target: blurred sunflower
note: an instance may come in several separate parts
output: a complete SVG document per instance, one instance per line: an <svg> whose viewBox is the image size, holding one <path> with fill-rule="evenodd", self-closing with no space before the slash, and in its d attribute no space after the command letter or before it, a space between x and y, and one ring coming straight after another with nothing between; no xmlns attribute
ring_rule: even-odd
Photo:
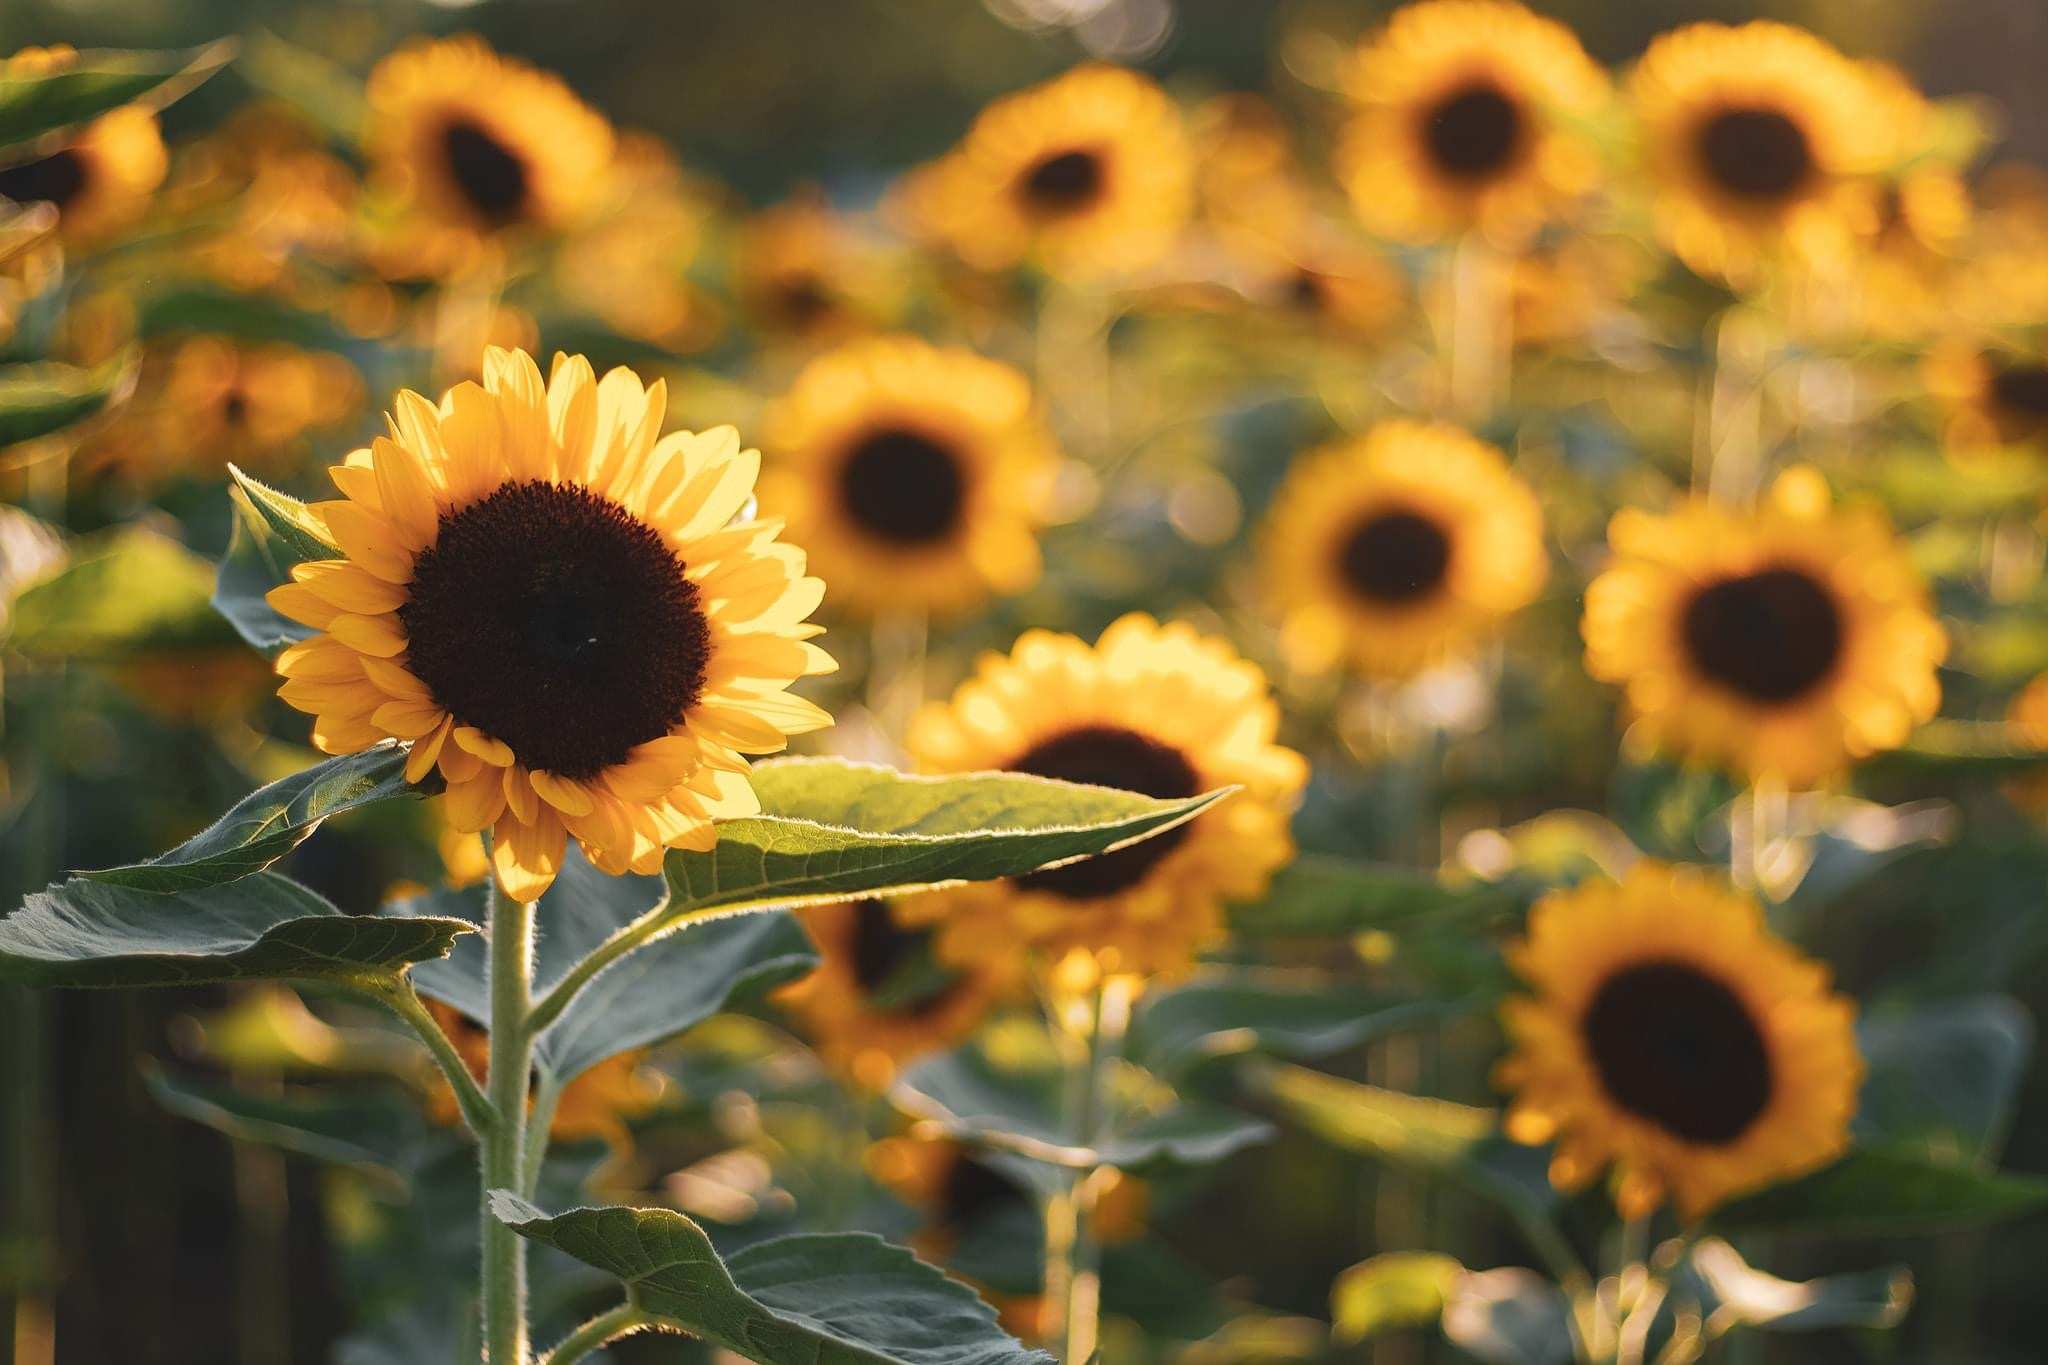
<svg viewBox="0 0 2048 1365"><path fill-rule="evenodd" d="M1192 168L1186 129L1173 101L1145 76L1120 68L1088 64L1045 84L996 100L978 116L963 141L943 158L913 173L903 188L903 209L918 234L939 242L979 269L1002 269L1032 258L1056 274L1090 276L1148 267L1167 253L1192 212Z"/></svg>
<svg viewBox="0 0 2048 1365"><path fill-rule="evenodd" d="M1287 126L1270 103L1256 95L1238 92L1210 98L1195 109L1189 122L1196 169L1196 198L1201 221L1229 247L1256 253L1270 250L1273 243L1296 239L1314 220L1314 202Z"/></svg>
<svg viewBox="0 0 2048 1365"><path fill-rule="evenodd" d="M423 239L399 235L405 248L452 260L462 243L507 232L555 230L575 221L593 207L612 165L613 139L610 127L560 80L517 60L500 56L478 37L466 35L411 43L377 63L365 86L369 110L365 142L374 184L404 208L408 226L426 229Z"/></svg>
<svg viewBox="0 0 2048 1365"><path fill-rule="evenodd" d="M763 480L762 501L809 547L840 603L868 612L902 608L952 611L975 605L992 593L1016 593L1035 581L1042 565L1036 537L1056 456L1022 372L962 349L937 347L904 335L859 341L812 360L769 414L767 432L774 458Z"/></svg>
<svg viewBox="0 0 2048 1365"><path fill-rule="evenodd" d="M294 258L303 255L328 263L343 263L351 250L359 187L350 166L330 152L316 130L297 111L267 100L238 111L221 128L182 151L161 198L167 211L226 219L219 230L178 242L182 258L216 280L242 292L273 288L312 307L321 302L313 290L290 273Z"/></svg>
<svg viewBox="0 0 2048 1365"><path fill-rule="evenodd" d="M1755 901L1694 871L1643 860L1620 883L1593 881L1545 896L1531 912L1526 937L1508 948L1508 961L1533 994L1510 997L1500 1011L1513 1050L1496 1068L1496 1084L1513 1092L1506 1129L1517 1142L1557 1142L1549 1177L1561 1189L1576 1190L1611 1164L1617 1173L1616 1202L1625 1217L1644 1217L1669 1197L1689 1222L1736 1195L1810 1171L1845 1151L1863 1069L1855 1038L1853 1003L1830 991L1827 970L1771 935Z"/></svg>
<svg viewBox="0 0 2048 1365"><path fill-rule="evenodd" d="M1951 454L1965 459L2018 455L2038 461L2048 457L2048 350L2013 339L1982 343L1950 338L1931 349L1923 365L1923 378L1929 392L1939 401L1946 413L1945 446Z"/></svg>
<svg viewBox="0 0 2048 1365"><path fill-rule="evenodd" d="M1696 498L1667 516L1630 508L1615 515L1608 534L1616 559L1588 586L1583 624L1588 671L1597 679L1622 685L1643 739L1661 751L1800 786L1825 781L1862 756L1903 744L1915 726L1933 717L1941 698L1936 669L1948 646L1919 573L1883 513L1872 507L1834 510L1817 473L1804 468L1781 475L1762 509L1747 514Z"/></svg>
<svg viewBox="0 0 2048 1365"><path fill-rule="evenodd" d="M576 1076L560 1093L549 1129L551 1138L563 1141L601 1139L617 1153L632 1145L627 1120L646 1114L659 1102L665 1086L660 1075L645 1066L646 1049L635 1049L610 1056ZM489 1031L452 1007L430 999L426 1007L480 1085L486 1081L489 1055ZM428 1099L429 1114L436 1122L452 1126L462 1121L453 1087L437 1075Z"/></svg>
<svg viewBox="0 0 2048 1365"><path fill-rule="evenodd" d="M1223 903L1256 897L1293 852L1288 820L1308 774L1302 756L1273 742L1279 716L1262 672L1220 640L1134 612L1110 626L1093 647L1070 635L1028 630L1006 655L988 655L947 704L929 703L912 724L907 746L922 771L1008 770L1123 789L1162 798L1189 796L1230 783L1244 790L1184 825L1107 855L1004 882L972 885L909 899L897 911L907 919L938 925L940 956L951 963L1014 963L1023 949L1040 949L1054 961L1077 949L1094 954L1104 972L1171 975L1188 969L1196 953L1224 936Z"/></svg>
<svg viewBox="0 0 2048 1365"><path fill-rule="evenodd" d="M1036 1222L1036 1197L1024 1179L1004 1171L992 1160L949 1138L908 1134L878 1140L869 1147L864 1163L875 1180L921 1215L923 1224L911 1244L930 1259L947 1260L965 1233L1007 1211L1016 1211ZM1110 1167L1098 1172L1103 1187L1095 1198L1092 1233L1107 1245L1130 1242L1144 1232L1151 1196L1146 1181Z"/></svg>
<svg viewBox="0 0 2048 1365"><path fill-rule="evenodd" d="M1514 343L1518 346L1553 346L1584 341L1598 334L1605 324L1625 321L1629 302L1654 275L1660 258L1642 242L1616 236L1575 233L1519 251L1510 263L1508 289Z"/></svg>
<svg viewBox="0 0 2048 1365"><path fill-rule="evenodd" d="M0 167L0 197L18 204L50 203L58 210L61 237L74 246L97 243L134 224L146 212L152 193L166 176L168 160L155 115L132 105L109 113L87 124L61 147ZM75 63L77 53L68 46L22 49L7 60L0 74L19 77L59 72Z"/></svg>
<svg viewBox="0 0 2048 1365"><path fill-rule="evenodd" d="M1598 174L1597 154L1586 129L1612 98L1609 80L1567 27L1506 0L1424 0L1396 11L1385 28L1362 47L1351 66L1348 89L1359 110L1342 135L1334 167L1363 223L1377 233L1403 241L1429 242L1474 229L1503 242L1518 240L1592 189Z"/></svg>
<svg viewBox="0 0 2048 1365"><path fill-rule="evenodd" d="M748 319L762 332L812 341L843 338L859 330L877 313L874 286L877 274L860 250L852 231L819 194L808 190L754 215L743 224L735 254L735 292Z"/></svg>
<svg viewBox="0 0 2048 1365"><path fill-rule="evenodd" d="M867 901L815 907L797 912L820 952L820 965L811 974L776 993L776 1002L797 1016L827 1062L873 1091L887 1088L900 1064L965 1038L1014 984L1007 973L985 965L965 970L940 968L932 956L931 929L900 924L890 901Z"/></svg>
<svg viewBox="0 0 2048 1365"><path fill-rule="evenodd" d="M1291 471L1275 498L1262 535L1261 557L1269 600L1279 617L1282 650L1297 667L1321 672L1344 660L1368 675L1402 679L1470 650L1535 597L1547 574L1541 508L1498 450L1453 426L1396 419L1379 425L1365 435L1312 454Z"/></svg>
<svg viewBox="0 0 2048 1365"><path fill-rule="evenodd" d="M417 784L439 767L451 822L460 830L493 829L493 871L505 895L531 902L553 881L570 833L604 872L656 871L667 848L711 849L718 837L711 821L757 811L743 755L780 751L788 736L830 724L827 714L784 691L797 678L833 668L805 621L824 591L775 522L732 521L751 498L759 458L728 429L660 436L667 391L618 368L598 382L585 359L558 356L548 384L525 353L487 350L482 383L459 383L436 405L411 391L398 394L390 438L380 438L331 471L345 497L313 508L346 557L300 565L268 599L278 611L321 632L279 656L283 700L316 716L312 739L326 753L358 752L391 738L412 742L406 777Z"/></svg>
<svg viewBox="0 0 2048 1365"><path fill-rule="evenodd" d="M560 294L622 334L674 349L691 349L708 343L717 322L710 300L690 283L687 273L714 212L716 190L685 172L659 140L649 134L627 133L618 139L611 186L605 209L564 243L551 262Z"/></svg>
<svg viewBox="0 0 2048 1365"><path fill-rule="evenodd" d="M1868 217L1876 192L1873 175L1899 154L1896 104L1883 98L1867 70L1805 30L1765 20L1736 27L1700 22L1661 36L1644 53L1628 85L1656 195L1659 231L1668 246L1694 271L1747 285L1780 248L1808 263L1839 269L1850 259L1855 225Z"/></svg>
<svg viewBox="0 0 2048 1365"><path fill-rule="evenodd" d="M198 336L179 343L167 358L162 388L152 416L159 446L196 474L209 478L224 477L226 461L261 469L280 467L294 446L309 432L334 425L355 411L364 397L356 369L340 355L304 350L284 344L239 344L221 336Z"/></svg>

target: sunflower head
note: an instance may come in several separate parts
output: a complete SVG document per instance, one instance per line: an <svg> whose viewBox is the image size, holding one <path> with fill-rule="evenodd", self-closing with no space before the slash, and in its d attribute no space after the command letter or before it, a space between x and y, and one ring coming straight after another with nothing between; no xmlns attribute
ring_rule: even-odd
<svg viewBox="0 0 2048 1365"><path fill-rule="evenodd" d="M1405 241L1429 241L1476 228L1498 239L1518 239L1589 191L1597 175L1597 159L1584 127L1610 100L1609 81L1567 28L1507 0L1423 0L1399 10L1358 52L1350 73L1350 92L1357 109L1337 152L1337 172L1362 220L1376 232Z"/></svg>
<svg viewBox="0 0 2048 1365"><path fill-rule="evenodd" d="M314 507L344 557L300 565L269 600L278 611L319 631L279 656L283 700L316 716L313 740L325 752L346 754L393 739L411 744L406 776L419 783L437 768L447 787L447 816L459 830L492 830L494 871L505 895L530 902L548 887L571 833L604 872L655 871L667 848L711 848L714 819L755 812L745 755L780 751L788 736L830 723L826 714L784 690L799 677L831 669L805 621L824 590L773 521L734 520L751 501L759 455L741 450L732 429L661 435L666 391L618 368L598 381L582 358L559 357L547 384L525 353L489 350L482 381L453 387L438 403L401 391L390 432L331 471L344 497Z"/></svg>
<svg viewBox="0 0 2048 1365"><path fill-rule="evenodd" d="M47 201L57 208L61 237L74 246L98 243L134 224L147 209L150 197L166 175L168 160L155 115L132 105L97 118L60 147L0 167L0 198L24 205ZM27 76L64 70L76 62L76 52L67 46L22 49L0 66L0 74Z"/></svg>
<svg viewBox="0 0 2048 1365"><path fill-rule="evenodd" d="M1854 1036L1854 1005L1829 990L1827 971L1770 934L1755 901L1701 874L1644 860L1619 883L1591 882L1546 896L1531 912L1526 937L1510 947L1508 959L1530 993L1510 998L1501 1011L1512 1049L1496 1071L1497 1084L1513 1092L1507 1132L1519 1142L1556 1142L1550 1177L1561 1189L1577 1189L1609 1165L1615 1169L1617 1201L1626 1217L1643 1216L1669 1198L1690 1221L1731 1197L1811 1170L1845 1151L1863 1068Z"/></svg>
<svg viewBox="0 0 2048 1365"><path fill-rule="evenodd" d="M1302 756L1273 742L1279 716L1261 672L1220 640L1134 613L1115 622L1093 646L1068 635L1033 629L1019 638L1009 655L989 655L948 703L928 705L913 724L908 745L919 767L934 772L1008 770L1173 798L1234 784L1244 790L1186 824L1100 857L1006 881L919 896L901 907L905 917L938 924L940 956L961 963L1014 961L1023 946L1055 961L1076 949L1096 956L1105 972L1144 974L1184 972L1197 952L1222 936L1224 902L1255 897L1292 853L1287 821L1307 776Z"/></svg>
<svg viewBox="0 0 2048 1365"><path fill-rule="evenodd" d="M1262 537L1261 556L1268 596L1279 616L1283 648L1297 666L1320 671L1343 661L1372 676L1405 678L1471 649L1534 597L1547 575L1540 507L1497 449L1452 426L1394 419L1353 440L1313 453L1291 472L1275 500Z"/></svg>
<svg viewBox="0 0 2048 1365"><path fill-rule="evenodd" d="M1001 269L1032 259L1058 274L1095 275L1145 267L1159 260L1172 245L1191 212L1193 171L1186 130L1172 99L1144 76L1119 68L1091 64L991 104L979 115L962 142L942 159L914 173L904 187L901 207L918 234L945 245L976 268Z"/></svg>
<svg viewBox="0 0 2048 1365"><path fill-rule="evenodd" d="M336 354L303 350L283 344L239 344L225 338L200 335L181 342L167 358L153 419L157 448L207 477L218 477L224 460L259 469L285 466L309 432L335 424L356 411L362 400L362 383L353 366Z"/></svg>
<svg viewBox="0 0 2048 1365"><path fill-rule="evenodd" d="M1902 744L1916 725L1933 717L1941 696L1935 669L1946 653L1946 635L1932 612L1924 582L1882 512L1869 507L1834 509L1816 472L1800 468L1781 476L1761 510L1745 514L1698 498L1668 515L1625 509L1609 526L1614 560L1587 589L1583 626L1588 670L1597 678L1622 685L1641 737L1650 747L1746 773L1804 785L1833 777L1854 760Z"/></svg>
<svg viewBox="0 0 2048 1365"><path fill-rule="evenodd" d="M1950 338L1931 349L1923 366L1926 385L1946 413L1944 441L1948 453L1962 461L2016 458L2037 463L2048 456L2048 349L2021 338L2003 338L1987 341L1969 338Z"/></svg>
<svg viewBox="0 0 2048 1365"><path fill-rule="evenodd" d="M1037 535L1057 457L1023 373L960 348L938 348L908 336L868 339L820 356L807 365L768 419L773 463L762 494L811 550L841 601L871 613L903 608L954 612L995 593L1015 593L1035 582L1040 569Z"/></svg>

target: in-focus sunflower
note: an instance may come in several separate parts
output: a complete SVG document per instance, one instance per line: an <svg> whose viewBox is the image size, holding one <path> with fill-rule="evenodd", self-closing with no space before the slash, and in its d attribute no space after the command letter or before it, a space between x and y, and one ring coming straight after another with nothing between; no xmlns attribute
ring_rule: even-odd
<svg viewBox="0 0 2048 1365"><path fill-rule="evenodd" d="M1868 71L1811 33L1779 23L1758 21L1735 27L1712 23L1693 24L1662 36L1649 47L1630 77L1629 90L1656 196L1659 233L1691 269L1745 285L1781 248L1809 263L1832 267L1847 264L1856 224L1867 218L1877 190L1872 176L1897 154L1900 139L1895 104L1882 98Z"/></svg>
<svg viewBox="0 0 2048 1365"><path fill-rule="evenodd" d="M370 112L365 142L374 183L424 226L470 240L509 231L556 229L574 221L593 205L610 169L614 142L609 124L556 77L496 53L478 37L466 35L411 43L377 63L365 87Z"/></svg>
<svg viewBox="0 0 2048 1365"><path fill-rule="evenodd" d="M835 585L836 600L869 612L897 609L959 610L995 593L1015 593L1035 582L1041 568L1037 533L1056 456L1023 373L959 348L937 348L913 337L886 337L853 343L809 362L767 418L771 463L763 482L763 504L788 522Z"/></svg>
<svg viewBox="0 0 2048 1365"><path fill-rule="evenodd" d="M988 655L947 704L929 703L912 724L907 747L925 772L955 772L1000 769L1118 788L1162 798L1189 796L1231 783L1244 789L1188 823L1116 852L1057 869L911 898L898 909L905 917L938 924L940 956L961 963L1014 963L1022 949L1040 949L1054 961L1077 949L1095 954L1103 971L1167 975L1186 970L1196 953L1223 937L1223 903L1256 897L1294 852L1287 821L1308 774L1302 756L1273 742L1279 715L1261 671L1220 640L1134 612L1111 625L1093 647L1070 635L1028 630L1007 655Z"/></svg>
<svg viewBox="0 0 2048 1365"><path fill-rule="evenodd" d="M1120 68L1088 64L1047 83L995 101L978 116L963 141L942 159L913 173L905 188L902 205L915 231L947 246L974 267L999 270L1031 257L1057 274L1092 275L1142 268L1166 255L1192 209L1192 169L1188 140L1180 113L1169 97L1145 76Z"/></svg>
<svg viewBox="0 0 2048 1365"><path fill-rule="evenodd" d="M584 1071L561 1090L550 1125L550 1137L562 1141L602 1139L616 1152L631 1146L627 1121L650 1111L660 1099L664 1088L660 1075L645 1066L646 1049L634 1049L611 1056ZM480 1085L486 1081L489 1053L489 1031L442 1001L428 1001L426 1006ZM428 1099L429 1114L438 1122L452 1126L462 1119L453 1088L437 1075Z"/></svg>
<svg viewBox="0 0 2048 1365"><path fill-rule="evenodd" d="M1904 743L1914 726L1934 716L1941 694L1935 670L1948 646L1920 575L1883 513L1874 507L1833 509L1818 474L1803 468L1781 476L1761 509L1751 514L1697 499L1666 515L1630 508L1615 515L1608 532L1615 559L1588 587L1583 623L1587 668L1598 679L1622 685L1643 739L1661 751L1800 786L1826 780L1857 759Z"/></svg>
<svg viewBox="0 0 2048 1365"><path fill-rule="evenodd" d="M58 149L0 167L0 197L21 204L49 202L58 209L60 234L73 245L97 243L135 223L147 209L151 194L165 177L169 160L153 112L131 105L97 118ZM67 46L22 49L7 61L0 73L18 77L61 71L76 62L76 52Z"/></svg>
<svg viewBox="0 0 2048 1365"><path fill-rule="evenodd" d="M1507 1121L1510 1137L1525 1143L1556 1142L1550 1177L1561 1189L1575 1190L1612 1164L1618 1205L1626 1217L1644 1216L1669 1197L1688 1221L1732 1197L1807 1172L1845 1151L1863 1068L1855 1040L1853 1003L1830 991L1828 971L1770 934L1756 901L1700 873L1644 860L1618 883L1594 881L1546 896L1531 912L1527 936L1508 950L1510 963L1532 993L1505 1001L1501 1014L1513 1049L1497 1068L1496 1083L1514 1092Z"/></svg>
<svg viewBox="0 0 2048 1365"><path fill-rule="evenodd" d="M1375 232L1403 241L1432 241L1475 228L1496 240L1517 240L1591 190L1598 173L1597 155L1585 129L1610 100L1610 82L1567 27L1506 0L1425 0L1396 11L1386 27L1359 50L1349 74L1349 93L1359 109L1342 136L1334 167L1362 221Z"/></svg>
<svg viewBox="0 0 2048 1365"><path fill-rule="evenodd" d="M867 901L810 908L798 912L820 953L817 970L777 993L776 1002L797 1015L825 1060L871 1090L886 1089L901 1063L964 1039L1016 982L1014 974L987 964L964 970L939 966L932 952L932 930L900 923L890 901Z"/></svg>
<svg viewBox="0 0 2048 1365"><path fill-rule="evenodd" d="M1405 678L1471 649L1535 597L1547 574L1541 509L1497 449L1450 425L1393 419L1350 441L1311 454L1292 471L1276 496L1264 530L1261 557L1269 599L1278 615L1283 650L1298 667L1319 672L1346 660L1366 675Z"/></svg>
<svg viewBox="0 0 2048 1365"><path fill-rule="evenodd" d="M730 429L660 435L667 391L618 368L598 382L586 360L559 356L546 386L530 356L494 349L485 352L482 383L459 383L437 405L412 392L400 392L386 437L331 471L345 497L314 506L345 558L302 564L268 599L278 611L321 632L279 656L283 700L316 716L312 739L325 753L353 753L392 738L411 743L407 779L421 783L439 766L450 820L461 831L492 829L496 882L514 900L533 901L553 882L569 834L605 873L655 872L667 848L712 848L715 820L757 811L743 755L780 751L789 736L831 723L823 711L784 690L799 677L832 669L805 621L824 591L774 521L733 521L752 495L759 458Z"/></svg>
<svg viewBox="0 0 2048 1365"><path fill-rule="evenodd" d="M1944 439L1947 452L1962 459L2016 456L2037 461L2048 459L2048 349L2016 339L1983 344L1954 338L1935 346L1923 365L1925 384L1946 411Z"/></svg>

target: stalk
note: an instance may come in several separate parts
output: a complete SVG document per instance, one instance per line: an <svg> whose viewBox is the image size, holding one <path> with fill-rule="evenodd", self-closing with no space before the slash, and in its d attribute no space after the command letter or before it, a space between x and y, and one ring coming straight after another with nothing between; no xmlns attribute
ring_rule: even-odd
<svg viewBox="0 0 2048 1365"><path fill-rule="evenodd" d="M482 1310L488 1365L528 1365L529 1349L526 1315L526 1262L524 1241L491 1214L487 1202L491 1190L522 1190L532 1049L530 1022L534 932L533 906L504 897L491 881L489 899L489 985L491 1004L487 1089L494 1113L482 1144Z"/></svg>
<svg viewBox="0 0 2048 1365"><path fill-rule="evenodd" d="M1074 1171L1065 1188L1046 1202L1044 1294L1056 1314L1053 1337L1059 1359L1067 1365L1084 1365L1094 1357L1100 1335L1101 1247L1095 1221L1095 1207L1110 1167L1097 1165ZM1133 1004L1129 980L1113 977L1092 990L1086 1000L1054 1000L1055 1019L1068 1045L1067 1108L1071 1141L1079 1148L1093 1148L1100 1140L1107 1104L1108 1063L1120 1049Z"/></svg>
<svg viewBox="0 0 2048 1365"><path fill-rule="evenodd" d="M595 1350L646 1325L647 1319L629 1302L589 1320L564 1339L542 1357L541 1365L568 1365L583 1359Z"/></svg>
<svg viewBox="0 0 2048 1365"><path fill-rule="evenodd" d="M1493 415L1505 396L1511 361L1512 325L1507 294L1508 263L1476 230L1459 239L1450 263L1450 302L1447 395L1452 414L1467 425L1476 425Z"/></svg>

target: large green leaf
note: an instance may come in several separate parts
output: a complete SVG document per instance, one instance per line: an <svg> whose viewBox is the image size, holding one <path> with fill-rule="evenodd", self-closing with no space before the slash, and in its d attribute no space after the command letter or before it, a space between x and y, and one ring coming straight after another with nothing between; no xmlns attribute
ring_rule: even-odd
<svg viewBox="0 0 2048 1365"><path fill-rule="evenodd" d="M1983 1225L2048 1209L2048 1180L1937 1162L1910 1150L1862 1148L1813 1174L1767 1189L1718 1209L1706 1221L1720 1233L1778 1232L1867 1236L1901 1235Z"/></svg>
<svg viewBox="0 0 2048 1365"><path fill-rule="evenodd" d="M1050 1357L1023 1347L999 1328L994 1312L975 1293L904 1250L866 1234L800 1235L757 1243L724 1262L698 1224L674 1210L615 1207L574 1209L554 1217L500 1190L491 1195L492 1212L521 1235L556 1248L620 1279L633 1306L662 1325L697 1335L764 1365L1049 1365Z"/></svg>
<svg viewBox="0 0 2048 1365"><path fill-rule="evenodd" d="M131 350L91 369L49 361L0 368L0 449L51 434L80 423L129 396L137 374L135 355Z"/></svg>
<svg viewBox="0 0 2048 1365"><path fill-rule="evenodd" d="M1426 872L1306 854L1275 875L1266 895L1256 902L1237 907L1232 912L1233 927L1244 936L1265 937L1356 934L1373 930L1400 931L1441 920L1475 926L1507 917L1526 903L1527 894L1515 888L1485 884L1451 886Z"/></svg>
<svg viewBox="0 0 2048 1365"><path fill-rule="evenodd" d="M78 877L34 895L0 924L0 978L47 986L108 987L197 984L267 978L334 982L369 989L389 988L409 964L445 954L456 937L474 928L461 920L346 915L312 891L272 872L170 896Z"/></svg>
<svg viewBox="0 0 2048 1365"><path fill-rule="evenodd" d="M562 1083L615 1053L672 1037L726 1007L729 1000L750 998L812 970L819 958L793 917L778 913L719 920L692 926L638 950L599 973L537 1040L537 1059ZM538 920L545 928L536 949L535 979L543 995L605 939L661 901L663 880L652 876L607 877L572 848L557 879L538 905ZM488 1024L486 956L481 938L461 939L446 960L422 964L413 974L417 988ZM484 913L481 891L443 891L392 908L394 913L453 916L480 924Z"/></svg>
<svg viewBox="0 0 2048 1365"><path fill-rule="evenodd" d="M158 108L217 71L233 55L231 43L217 43L185 52L91 51L80 53L68 67L47 73L0 75L0 148L15 148L139 100Z"/></svg>
<svg viewBox="0 0 2048 1365"><path fill-rule="evenodd" d="M148 649L171 649L233 643L208 607L212 567L180 544L146 527L132 526L102 534L80 545L65 569L20 594L9 616L9 645L23 653L51 657L113 658Z"/></svg>
<svg viewBox="0 0 2048 1365"><path fill-rule="evenodd" d="M251 793L199 835L148 862L86 872L81 879L159 894L196 890L230 882L267 867L309 837L324 819L382 801L422 792L404 780L405 750L387 745L354 754L330 758Z"/></svg>
<svg viewBox="0 0 2048 1365"><path fill-rule="evenodd" d="M1402 1000L1332 982L1323 974L1241 970L1208 971L1182 984L1147 994L1132 1022L1129 1052L1133 1059L1162 1076L1177 1078L1209 1058L1263 1050L1294 1057L1312 1057L1338 1051L1372 1039L1440 1021L1461 1011L1458 1002Z"/></svg>

